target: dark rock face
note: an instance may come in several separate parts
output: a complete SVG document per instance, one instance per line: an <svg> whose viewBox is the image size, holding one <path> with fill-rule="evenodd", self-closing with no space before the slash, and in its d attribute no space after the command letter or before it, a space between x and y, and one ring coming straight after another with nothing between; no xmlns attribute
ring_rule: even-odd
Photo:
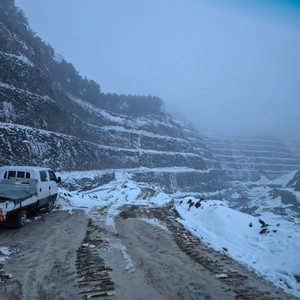
<svg viewBox="0 0 300 300"><path fill-rule="evenodd" d="M228 182L224 179L226 179L225 175L223 171L213 170L208 171L186 170L187 171L180 170L176 172L176 170L170 171L169 172L165 171L157 172L154 170L150 170L141 172L137 171L133 173L133 179L139 182L145 182L155 184L162 186L163 190L168 193L173 193L177 191L192 192L213 192L229 186Z"/></svg>
<svg viewBox="0 0 300 300"><path fill-rule="evenodd" d="M184 135L190 141L192 146L200 153L208 169L221 170L222 168L220 160L214 156L212 152L208 147L202 136L194 129L192 127L190 124L182 123Z"/></svg>
<svg viewBox="0 0 300 300"><path fill-rule="evenodd" d="M1 126L0 130L1 138L1 161L3 165L11 164L24 165L35 165L49 167L59 170L83 170L92 169L119 168L133 168L138 166L138 160L136 154L131 151L125 150L121 152L117 150L108 148L102 148L97 145L84 141L75 137L59 134L52 132L35 129L28 127L18 126L7 124Z"/></svg>
<svg viewBox="0 0 300 300"><path fill-rule="evenodd" d="M90 188L98 187L98 186L106 184L115 179L115 174L112 170L111 172L105 172L102 174L95 174L91 177L86 177L82 176L81 178L68 178L67 180L63 180L62 185L65 188L70 191L82 190L86 190Z"/></svg>

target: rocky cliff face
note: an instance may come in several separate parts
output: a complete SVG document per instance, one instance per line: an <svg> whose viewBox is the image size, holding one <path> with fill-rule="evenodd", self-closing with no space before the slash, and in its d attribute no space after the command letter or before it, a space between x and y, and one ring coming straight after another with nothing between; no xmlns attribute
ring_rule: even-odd
<svg viewBox="0 0 300 300"><path fill-rule="evenodd" d="M133 174L135 179L159 184L167 191L183 190L192 191L210 190L223 185L223 181L217 180L207 168L201 154L192 142L187 137L181 125L168 116L160 113L135 117L113 113L87 102L84 97L84 90L76 90L68 86L68 81L63 81L60 72L64 72L63 67L59 67L60 62L55 58L55 53L41 42L41 48L37 47L36 40L32 41L26 29L20 30L19 26L11 16L18 16L18 11L11 2L6 4L1 4L1 9L7 10L8 20L4 15L0 22L0 123L0 138L1 148L0 165L13 164L48 166L58 170L102 170L125 169Z"/></svg>
<svg viewBox="0 0 300 300"><path fill-rule="evenodd" d="M80 77L74 67L62 59L58 59L53 49L32 33L23 15L14 5L12 0L2 0L0 6L0 165L14 164L47 166L59 170L103 170L101 178L111 178L114 170L125 169L130 172L135 180L160 185L167 192L183 191L190 192L216 191L228 187L227 179L245 179L256 180L263 174L272 178L300 167L297 145L294 153L277 140L244 139L232 140L220 138L203 137L187 123L173 120L170 116L160 113L158 108L160 100L156 98L141 98L143 105L138 104L139 96L129 99L124 96L101 94L98 84ZM146 103L148 114L137 115L136 112L146 112L141 108ZM131 115L129 101L138 108ZM126 113L121 114L121 106L127 107Z"/></svg>

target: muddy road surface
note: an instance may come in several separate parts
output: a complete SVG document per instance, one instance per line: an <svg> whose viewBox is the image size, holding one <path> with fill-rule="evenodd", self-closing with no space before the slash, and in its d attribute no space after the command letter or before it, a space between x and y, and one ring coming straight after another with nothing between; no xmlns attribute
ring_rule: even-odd
<svg viewBox="0 0 300 300"><path fill-rule="evenodd" d="M276 299L299 299L285 293L246 269L223 254L217 253L202 243L176 221L177 214L168 208L152 208L131 205L118 208L111 206L92 210L88 216L82 211L75 211L71 214L64 211L51 212L33 220L21 229L0 228L0 247L8 247L14 252L4 261L0 275L0 299L21 299L25 300L38 299L144 299Z"/></svg>
<svg viewBox="0 0 300 300"><path fill-rule="evenodd" d="M9 247L14 253L9 256L4 263L4 272L12 275L11 279L6 280L3 277L4 282L0 284L0 299L61 299L76 299L77 296L76 291L77 275L75 263L77 250L80 246L85 235L88 219L83 211L74 211L72 215L67 212L55 212L41 215L38 219L26 224L23 228L18 229L1 227L0 232L1 246Z"/></svg>

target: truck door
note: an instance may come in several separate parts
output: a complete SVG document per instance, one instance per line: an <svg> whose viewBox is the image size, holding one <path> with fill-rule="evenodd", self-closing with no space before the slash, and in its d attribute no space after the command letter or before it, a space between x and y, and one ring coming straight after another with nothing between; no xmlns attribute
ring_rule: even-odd
<svg viewBox="0 0 300 300"><path fill-rule="evenodd" d="M40 171L39 172L40 179L39 182L39 188L38 192L39 206L42 206L46 204L48 200L49 194L49 179L46 170L42 170Z"/></svg>
<svg viewBox="0 0 300 300"><path fill-rule="evenodd" d="M55 174L52 170L48 170L49 180L49 187L50 187L49 191L49 195L52 195L50 196L57 194L58 190L58 188L57 179Z"/></svg>

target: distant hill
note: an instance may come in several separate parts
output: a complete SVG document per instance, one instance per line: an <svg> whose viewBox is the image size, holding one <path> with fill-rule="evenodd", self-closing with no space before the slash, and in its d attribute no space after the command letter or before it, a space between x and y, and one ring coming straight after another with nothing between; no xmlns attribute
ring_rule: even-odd
<svg viewBox="0 0 300 300"><path fill-rule="evenodd" d="M221 168L225 170L228 177L237 180L259 180L262 174L268 178L273 179L295 170L300 170L300 156L297 155L297 150L300 151L300 142L297 149L297 143L285 143L277 139L268 137L260 137L254 136L250 137L240 136L231 137L223 136L206 136L204 139L207 146L213 156L217 159L221 166Z"/></svg>

